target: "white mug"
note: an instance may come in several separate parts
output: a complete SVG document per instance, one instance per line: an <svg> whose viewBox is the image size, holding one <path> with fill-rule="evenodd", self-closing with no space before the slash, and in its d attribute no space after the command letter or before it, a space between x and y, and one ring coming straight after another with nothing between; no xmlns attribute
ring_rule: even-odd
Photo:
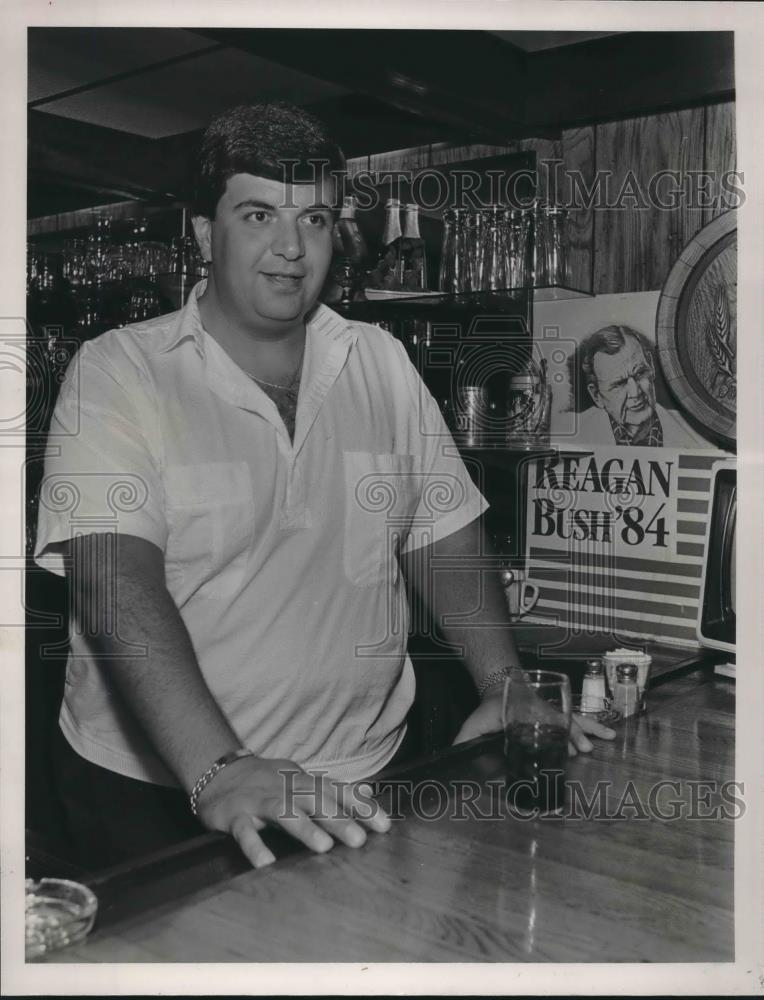
<svg viewBox="0 0 764 1000"><path fill-rule="evenodd" d="M511 620L517 620L531 611L539 599L539 588L525 579L525 570L504 570L502 576L509 614Z"/></svg>

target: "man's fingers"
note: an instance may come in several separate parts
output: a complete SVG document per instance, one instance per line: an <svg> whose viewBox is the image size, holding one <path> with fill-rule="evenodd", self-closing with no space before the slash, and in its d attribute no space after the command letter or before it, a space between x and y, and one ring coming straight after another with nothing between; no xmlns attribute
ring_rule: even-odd
<svg viewBox="0 0 764 1000"><path fill-rule="evenodd" d="M592 719L577 714L572 717L569 747L569 754L574 755L578 752L589 752L593 749L593 745L587 737L587 733L605 739L614 739L616 735L615 731Z"/></svg>
<svg viewBox="0 0 764 1000"><path fill-rule="evenodd" d="M390 826L390 821L379 805L373 800L370 787L365 784L365 791L357 790L349 783L337 782L306 774L298 781L293 801L296 806L335 837L350 847L359 847L366 841L366 835L360 822L378 832L386 832Z"/></svg>
<svg viewBox="0 0 764 1000"><path fill-rule="evenodd" d="M276 859L272 852L267 848L258 834L257 830L263 827L264 823L254 817L241 817L233 823L231 832L245 856L255 868L261 868L273 863Z"/></svg>
<svg viewBox="0 0 764 1000"><path fill-rule="evenodd" d="M615 739L616 735L615 731L599 722L595 719L575 714L574 720L582 731L600 738L608 740Z"/></svg>
<svg viewBox="0 0 764 1000"><path fill-rule="evenodd" d="M373 797L373 790L368 783L363 782L357 785L347 785L343 791L343 802L346 808L350 808L354 817L375 832L382 833L388 832L391 826L391 822L386 812Z"/></svg>
<svg viewBox="0 0 764 1000"><path fill-rule="evenodd" d="M362 846L366 840L366 834L362 826L352 818L359 806L349 785L313 776L310 790L296 795L294 800L313 821L329 834L346 845L354 848Z"/></svg>
<svg viewBox="0 0 764 1000"><path fill-rule="evenodd" d="M323 853L331 849L333 845L332 837L313 822L307 816L290 804L287 813L273 818L287 833L304 844L310 849L318 853Z"/></svg>

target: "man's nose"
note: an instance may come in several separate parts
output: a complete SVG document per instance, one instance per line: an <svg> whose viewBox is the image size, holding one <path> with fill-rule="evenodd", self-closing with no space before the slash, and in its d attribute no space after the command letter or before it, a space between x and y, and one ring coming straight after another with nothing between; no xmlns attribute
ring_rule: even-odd
<svg viewBox="0 0 764 1000"><path fill-rule="evenodd" d="M631 396L635 396L641 393L641 389L637 380L634 376L629 376L627 379L627 395Z"/></svg>
<svg viewBox="0 0 764 1000"><path fill-rule="evenodd" d="M289 260L296 260L303 256L305 251L303 238L297 220L281 220L276 227L271 247L272 252L277 255Z"/></svg>

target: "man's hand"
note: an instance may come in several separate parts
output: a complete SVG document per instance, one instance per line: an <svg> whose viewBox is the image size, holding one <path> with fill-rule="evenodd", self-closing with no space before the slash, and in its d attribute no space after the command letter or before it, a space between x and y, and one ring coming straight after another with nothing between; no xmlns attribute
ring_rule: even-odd
<svg viewBox="0 0 764 1000"><path fill-rule="evenodd" d="M587 737L587 733L602 739L611 740L615 739L617 733L612 729L588 717L573 713L571 724L570 738L568 748L569 755L573 756L580 752L589 752L594 748L591 742Z"/></svg>
<svg viewBox="0 0 764 1000"><path fill-rule="evenodd" d="M500 686L487 692L477 709L465 720L454 741L454 745L482 736L502 731L502 710L503 690ZM579 752L589 752L594 748L587 734L608 740L614 739L616 735L615 731L591 719L574 713L572 718L568 750L571 757Z"/></svg>
<svg viewBox="0 0 764 1000"><path fill-rule="evenodd" d="M221 770L200 794L198 802L198 817L208 828L232 834L248 860L258 869L276 860L257 832L268 824L277 825L313 851L326 852L332 847L334 838L351 847L360 847L366 840L365 826L376 832L386 832L390 827L390 819L373 799L369 786L344 784L308 774L292 761L245 757Z"/></svg>
<svg viewBox="0 0 764 1000"><path fill-rule="evenodd" d="M463 724L454 740L454 745L486 735L501 731L503 727L502 714L503 686L499 685L495 688L487 691L478 707L470 714Z"/></svg>

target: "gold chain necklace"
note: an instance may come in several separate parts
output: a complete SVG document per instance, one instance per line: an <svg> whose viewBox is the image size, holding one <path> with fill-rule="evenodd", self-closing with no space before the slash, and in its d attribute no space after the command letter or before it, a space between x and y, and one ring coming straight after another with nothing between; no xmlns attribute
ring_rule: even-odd
<svg viewBox="0 0 764 1000"><path fill-rule="evenodd" d="M284 391L293 391L296 382L298 381L304 356L305 346L303 348L293 373L289 381L286 385L282 384L273 383L258 377L249 371L245 371L248 376L259 384L272 388Z"/></svg>

